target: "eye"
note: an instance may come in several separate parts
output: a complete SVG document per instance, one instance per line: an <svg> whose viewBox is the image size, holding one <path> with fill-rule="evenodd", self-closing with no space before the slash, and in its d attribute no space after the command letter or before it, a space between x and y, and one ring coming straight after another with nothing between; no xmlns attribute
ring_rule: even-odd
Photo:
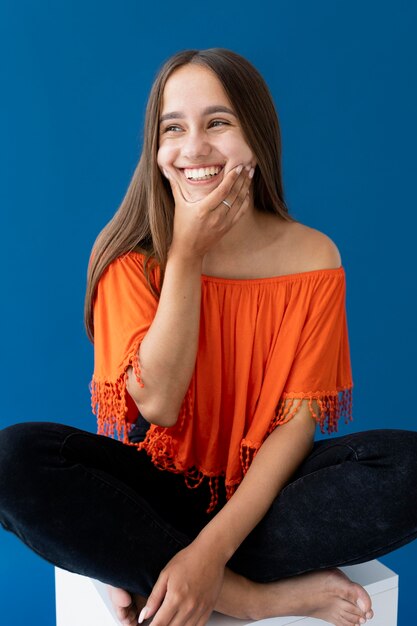
<svg viewBox="0 0 417 626"><path fill-rule="evenodd" d="M163 133L168 132L177 132L177 129L181 130L181 127L177 125L173 124L168 126L167 126L164 128L162 130Z"/></svg>
<svg viewBox="0 0 417 626"><path fill-rule="evenodd" d="M212 120L210 123L210 125L215 125L213 126L222 125L230 125L229 122L228 122L224 120Z"/></svg>

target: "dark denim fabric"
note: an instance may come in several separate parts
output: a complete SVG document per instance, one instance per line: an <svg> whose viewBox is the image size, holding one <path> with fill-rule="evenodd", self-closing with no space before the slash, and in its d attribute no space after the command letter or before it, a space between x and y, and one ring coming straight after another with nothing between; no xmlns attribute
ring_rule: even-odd
<svg viewBox="0 0 417 626"><path fill-rule="evenodd" d="M5 529L13 532L27 545L45 559L58 566L147 596L161 571L174 554L189 544L211 517L205 513L209 498L208 485L193 489L185 487L183 476L155 469L145 453L106 437L96 435L65 425L42 422L16 424L0 431L0 521ZM315 442L313 450L278 496L264 518L241 545L229 562L231 569L255 581L266 582L317 569L363 562L383 555L413 540L417 535L417 432L402 430L373 430Z"/></svg>

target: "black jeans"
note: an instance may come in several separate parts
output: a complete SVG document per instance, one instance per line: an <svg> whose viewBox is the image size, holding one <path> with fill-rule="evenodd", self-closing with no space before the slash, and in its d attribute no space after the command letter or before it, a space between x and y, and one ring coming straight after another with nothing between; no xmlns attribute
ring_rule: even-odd
<svg viewBox="0 0 417 626"><path fill-rule="evenodd" d="M14 425L0 431L0 521L5 529L13 532L31 549L55 565L143 595L148 595L161 570L174 555L189 544L211 517L205 513L209 498L208 488L188 489L182 476L154 468L146 454L112 439L60 424L32 422ZM402 430L374 430L315 442L313 450L275 500L267 514L237 550L228 564L232 570L258 582L267 582L317 569L359 563L381 556L413 540L417 535L417 432Z"/></svg>

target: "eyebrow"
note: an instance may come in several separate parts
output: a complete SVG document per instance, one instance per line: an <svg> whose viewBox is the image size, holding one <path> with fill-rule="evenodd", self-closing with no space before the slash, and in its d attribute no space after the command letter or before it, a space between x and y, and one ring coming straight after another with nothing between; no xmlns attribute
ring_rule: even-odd
<svg viewBox="0 0 417 626"><path fill-rule="evenodd" d="M219 105L211 105L213 106L206 107L203 111L203 115L208 115L216 113L227 113L232 115L236 118L236 114L229 108L225 106ZM173 111L175 112L168 112L161 116L159 121L160 123L166 120L180 119L184 118L184 112Z"/></svg>

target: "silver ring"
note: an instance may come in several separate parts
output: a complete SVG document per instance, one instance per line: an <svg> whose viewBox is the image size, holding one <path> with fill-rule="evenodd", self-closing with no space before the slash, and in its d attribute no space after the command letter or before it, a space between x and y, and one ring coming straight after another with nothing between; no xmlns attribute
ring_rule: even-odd
<svg viewBox="0 0 417 626"><path fill-rule="evenodd" d="M222 200L221 202L227 206L229 210L233 207L232 206L227 200Z"/></svg>

